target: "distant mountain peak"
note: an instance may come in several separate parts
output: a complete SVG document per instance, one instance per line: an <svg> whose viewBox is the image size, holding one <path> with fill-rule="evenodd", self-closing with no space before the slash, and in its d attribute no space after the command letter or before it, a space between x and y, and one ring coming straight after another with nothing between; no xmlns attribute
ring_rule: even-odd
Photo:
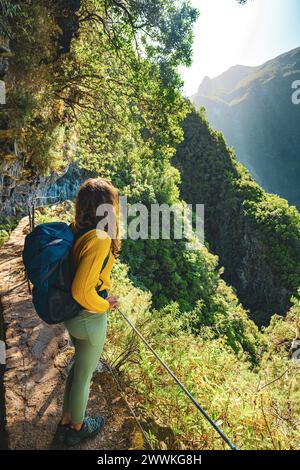
<svg viewBox="0 0 300 470"><path fill-rule="evenodd" d="M232 66L227 70L221 74L213 78L206 76L202 81L198 89L197 94L207 96L216 96L222 93L228 93L243 79L251 73L255 71L259 67L254 67L237 64L237 65Z"/></svg>
<svg viewBox="0 0 300 470"><path fill-rule="evenodd" d="M235 89L239 87L242 82L246 79L250 83L252 76L255 81L258 71L261 77L269 78L276 73L281 73L283 74L291 69L300 69L300 47L298 47L269 60L263 64L256 66L247 66L239 64L230 67L218 76L212 78L207 76L204 77L200 85L196 94L191 97L192 101L197 95L207 97L218 97L224 100L224 95L233 93Z"/></svg>
<svg viewBox="0 0 300 470"><path fill-rule="evenodd" d="M274 58L261 65L254 67L250 66L236 65L214 78L205 77L200 85L197 93L190 98L197 108L205 107L209 124L217 130L222 131L229 145L234 147L238 158L249 170L256 179L265 189L278 194L288 199L290 203L295 204L300 208L300 161L299 157L300 145L299 123L300 119L300 106L292 103L292 82L300 79L300 46Z"/></svg>

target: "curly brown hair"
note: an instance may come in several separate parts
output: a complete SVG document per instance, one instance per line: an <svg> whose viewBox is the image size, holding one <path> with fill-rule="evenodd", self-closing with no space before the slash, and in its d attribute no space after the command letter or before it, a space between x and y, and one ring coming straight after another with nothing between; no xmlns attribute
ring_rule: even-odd
<svg viewBox="0 0 300 470"><path fill-rule="evenodd" d="M106 216L97 216L97 208L102 204L109 204L113 206L114 212L114 220L115 228L114 232L115 236L112 237L111 250L115 257L119 254L121 246L119 235L119 191L106 179L98 177L87 179L80 187L77 194L75 206L75 219L73 225L73 229L75 233L88 227L94 227ZM108 231L108 225L103 230Z"/></svg>

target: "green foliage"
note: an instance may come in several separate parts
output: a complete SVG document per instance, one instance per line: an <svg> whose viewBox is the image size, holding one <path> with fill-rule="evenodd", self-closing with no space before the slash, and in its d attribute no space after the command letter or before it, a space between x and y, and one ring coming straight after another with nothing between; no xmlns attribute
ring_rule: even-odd
<svg viewBox="0 0 300 470"><path fill-rule="evenodd" d="M218 279L217 287L206 304L202 299L197 302L193 311L187 314L188 321L195 335L204 330L208 327L214 338L225 338L227 343L238 354L242 352L247 353L250 360L257 363L263 351L266 347L266 343L255 324L249 319L248 314L241 305L230 287L225 284L221 279Z"/></svg>
<svg viewBox="0 0 300 470"><path fill-rule="evenodd" d="M0 219L0 246L4 244L7 240L8 239L10 234L18 224L19 220L19 217L5 217Z"/></svg>
<svg viewBox="0 0 300 470"><path fill-rule="evenodd" d="M260 232L266 243L269 247L269 254L273 267L276 272L281 272L282 279L289 287L289 291L296 293L300 284L300 276L299 253L299 245L300 239L300 215L295 207L289 207L287 201L275 195L269 194L265 194L257 202L245 199L244 205L245 211L247 216L251 217L260 228Z"/></svg>
<svg viewBox="0 0 300 470"><path fill-rule="evenodd" d="M16 3L10 0L0 0L0 36L6 37L10 36L11 32L10 27L9 25L11 20L15 17L19 10L19 6L15 4Z"/></svg>
<svg viewBox="0 0 300 470"><path fill-rule="evenodd" d="M212 131L207 124L203 111L199 113L192 112L182 124L186 139L179 146L173 162L182 174L181 196L189 203L205 203L205 235L212 251L219 255L221 264L225 266L225 280L235 286L242 304L251 310L253 317L259 323L267 324L273 313L285 314L290 304L290 297L297 294L300 283L300 215L295 207L290 207L286 201L277 196L265 193L253 179L245 168L237 162L232 150L227 148L222 134Z"/></svg>
<svg viewBox="0 0 300 470"><path fill-rule="evenodd" d="M153 305L157 308L165 307L172 301L177 303L179 315L184 315L196 335L202 327L207 326L211 328L217 337L221 335L226 338L231 347L237 352L241 350L246 351L253 362L257 361L263 346L257 327L248 319L248 314L239 303L234 293L221 279L221 271L218 267L218 258L209 253L208 249L187 238L180 240L173 239L167 240L144 239L135 240L129 239L123 240L121 258L130 268L130 276L137 284L150 290L153 296ZM158 200L161 185L155 187ZM142 199L144 203L158 201L149 201ZM186 248L189 241L189 249Z"/></svg>
<svg viewBox="0 0 300 470"><path fill-rule="evenodd" d="M56 96L56 77L60 74L63 67L63 61L54 63L54 57L56 53L56 40L59 30L55 20L55 6L43 0L35 2L15 2L18 8L17 13L11 20L11 34L10 45L13 55L9 60L9 69L12 77L14 77L13 86L8 81L7 92L7 104L10 110L5 127L13 128L18 136L19 149L26 155L26 170L46 174L53 170L59 170L70 161L70 156L65 149L66 143L72 141L72 123L68 118L68 110L61 100Z"/></svg>
<svg viewBox="0 0 300 470"><path fill-rule="evenodd" d="M270 354L265 353L260 364L254 369L250 369L247 356L242 353L236 354L228 346L222 335L217 338L210 328L204 328L195 336L188 329L185 317L179 316L177 304L173 303L163 309L150 311L151 304L149 294L134 286L127 276L127 268L118 262L114 269L113 284L113 292L119 296L122 310L126 313L151 344L205 409L241 449L296 449L299 445L299 369L290 362L286 352L274 351ZM223 449L227 447L180 390L169 377L161 366L127 326L117 311L109 314L109 335L105 350L105 357L120 373L130 401L142 417L155 448L182 449ZM272 342L272 331L264 333L264 342ZM288 319L281 322L294 321L295 310Z"/></svg>
<svg viewBox="0 0 300 470"><path fill-rule="evenodd" d="M122 257L130 265L132 273L148 288L150 288L154 298L154 302L156 306L162 306L167 304L171 300L178 301L182 311L192 310L195 301L201 297L205 302L209 298L216 284L217 276L215 269L216 263L215 258L208 254L206 250L186 250L186 246L185 241L177 240L129 240L123 243L123 248Z"/></svg>
<svg viewBox="0 0 300 470"><path fill-rule="evenodd" d="M273 59L258 67L247 67L236 65L218 77L211 79L204 80L195 95L191 98L196 107L205 106L208 119L210 126L223 132L228 142L233 145L238 159L248 167L256 180L271 192L286 198L292 204L300 208L300 194L299 189L300 169L299 152L300 142L299 135L300 107L293 105L291 98L291 84L294 76L298 77L299 71L300 48L296 48ZM284 116L289 116L287 121Z"/></svg>

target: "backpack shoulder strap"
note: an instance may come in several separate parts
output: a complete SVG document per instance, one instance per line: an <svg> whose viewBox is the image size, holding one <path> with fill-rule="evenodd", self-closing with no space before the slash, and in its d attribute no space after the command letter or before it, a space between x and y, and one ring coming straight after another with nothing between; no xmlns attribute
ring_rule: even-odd
<svg viewBox="0 0 300 470"><path fill-rule="evenodd" d="M102 272L105 268L108 262L110 255L110 250L109 248L109 252L104 260L100 273L102 273Z"/></svg>

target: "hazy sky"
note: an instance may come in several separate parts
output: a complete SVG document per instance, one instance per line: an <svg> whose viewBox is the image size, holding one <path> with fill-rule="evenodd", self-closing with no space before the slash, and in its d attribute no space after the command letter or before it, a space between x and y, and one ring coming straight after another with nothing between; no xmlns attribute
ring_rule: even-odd
<svg viewBox="0 0 300 470"><path fill-rule="evenodd" d="M200 9L200 17L194 28L195 37L194 44L193 65L189 68L181 68L181 74L185 84L185 94L189 96L197 91L198 87L205 75L213 77L223 72L235 64L250 65L259 65L272 58L296 47L300 46L300 0L248 0L248 4L241 6L234 0L191 0L192 4Z"/></svg>

